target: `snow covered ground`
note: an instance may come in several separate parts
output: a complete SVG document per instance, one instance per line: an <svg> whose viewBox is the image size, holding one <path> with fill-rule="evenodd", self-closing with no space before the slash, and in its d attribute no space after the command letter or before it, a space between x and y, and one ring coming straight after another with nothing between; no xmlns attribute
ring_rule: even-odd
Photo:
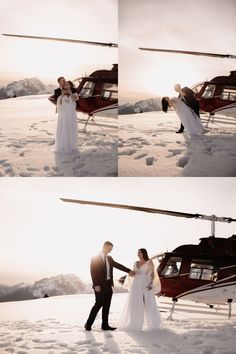
<svg viewBox="0 0 236 354"><path fill-rule="evenodd" d="M189 138L187 134L175 134L180 126L180 122L175 112L171 111L166 114L162 112L152 112L129 115L119 115L119 139L118 143L119 153L119 176L223 176L236 176L236 118L227 117L215 117L214 123L210 123L207 134L196 137ZM205 125L208 118L202 114L202 120Z"/></svg>
<svg viewBox="0 0 236 354"><path fill-rule="evenodd" d="M236 316L234 315L231 320L226 320L226 312L211 310L205 305L183 302L178 302L173 322L167 321L170 304L169 299L161 299L159 304L163 321L163 327L154 332L124 332L118 331L110 332L104 332L100 329L101 319L100 313L91 332L85 332L83 326L94 300L93 295L80 295L62 296L18 302L0 303L0 354L12 353L23 354L47 354L104 353L171 354L175 353L214 354L236 354L236 339L235 335L236 325ZM110 315L110 325L117 325L127 294L114 294ZM233 309L235 315L235 305Z"/></svg>
<svg viewBox="0 0 236 354"><path fill-rule="evenodd" d="M118 168L117 165L117 120L113 118L101 117L95 117L95 124L92 123L87 126L87 133L84 132L84 124L83 120L88 117L83 114L78 114L79 122L79 130L78 134L79 146L79 152L72 155L59 155L54 153L54 139L56 130L57 116L55 113L55 108L48 100L46 95L38 95L34 96L27 96L3 100L0 101L0 176L20 176L24 177L37 176L116 176Z"/></svg>

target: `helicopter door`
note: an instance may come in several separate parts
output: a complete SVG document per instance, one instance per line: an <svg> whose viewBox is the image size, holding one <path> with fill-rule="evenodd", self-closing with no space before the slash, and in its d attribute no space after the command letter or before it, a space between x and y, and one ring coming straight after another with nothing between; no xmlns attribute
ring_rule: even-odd
<svg viewBox="0 0 236 354"><path fill-rule="evenodd" d="M182 258L178 257L171 257L168 261L166 265L161 274L161 276L166 277L175 277L179 276L180 272L180 270L182 262Z"/></svg>
<svg viewBox="0 0 236 354"><path fill-rule="evenodd" d="M105 83L103 86L103 88L101 94L101 98L107 100L116 99L117 101L118 97L118 86L117 84L109 83Z"/></svg>
<svg viewBox="0 0 236 354"><path fill-rule="evenodd" d="M216 89L216 85L214 84L208 84L205 88L201 96L201 97L205 99L209 99L214 97L215 89Z"/></svg>
<svg viewBox="0 0 236 354"><path fill-rule="evenodd" d="M79 95L80 96L85 98L90 97L93 95L95 85L94 82L90 81L86 81L83 86Z"/></svg>
<svg viewBox="0 0 236 354"><path fill-rule="evenodd" d="M208 260L194 260L194 258L191 262L190 267L189 278L192 279L201 280L212 281L216 281L218 277L218 273L217 268L213 263L212 261Z"/></svg>
<svg viewBox="0 0 236 354"><path fill-rule="evenodd" d="M204 84L204 82L200 82L202 83L198 83L191 87L191 88L194 92L195 95L197 95L201 90Z"/></svg>

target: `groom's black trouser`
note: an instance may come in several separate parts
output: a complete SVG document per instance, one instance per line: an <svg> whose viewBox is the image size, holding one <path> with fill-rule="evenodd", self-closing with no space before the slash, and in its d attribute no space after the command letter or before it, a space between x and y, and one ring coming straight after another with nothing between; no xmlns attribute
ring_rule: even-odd
<svg viewBox="0 0 236 354"><path fill-rule="evenodd" d="M185 128L184 127L182 123L181 124L179 130L180 131L184 131Z"/></svg>
<svg viewBox="0 0 236 354"><path fill-rule="evenodd" d="M91 327L96 318L96 317L98 313L102 306L102 326L108 326L108 319L110 306L113 293L112 288L112 284L110 280L108 280L105 285L100 292L95 291L95 303L90 312L86 325L89 327Z"/></svg>

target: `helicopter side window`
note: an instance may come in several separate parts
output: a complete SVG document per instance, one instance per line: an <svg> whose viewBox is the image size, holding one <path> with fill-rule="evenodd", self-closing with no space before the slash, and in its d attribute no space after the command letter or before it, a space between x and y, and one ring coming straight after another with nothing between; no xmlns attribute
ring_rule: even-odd
<svg viewBox="0 0 236 354"><path fill-rule="evenodd" d="M110 83L106 83L103 85L103 89L101 93L101 98L106 99L118 99L118 86L119 85Z"/></svg>
<svg viewBox="0 0 236 354"><path fill-rule="evenodd" d="M86 97L84 98L91 97L93 94L95 84L91 81L86 81L81 90L80 95L82 97Z"/></svg>
<svg viewBox="0 0 236 354"><path fill-rule="evenodd" d="M213 97L214 95L215 90L216 86L217 85L210 84L208 85L207 85L202 95L202 97L208 99Z"/></svg>
<svg viewBox="0 0 236 354"><path fill-rule="evenodd" d="M216 267L213 265L211 261L207 261L201 260L203 261L197 260L192 260L190 267L189 278L193 279L202 280L212 281L216 281L218 275Z"/></svg>
<svg viewBox="0 0 236 354"><path fill-rule="evenodd" d="M182 258L178 257L171 257L168 261L164 269L163 270L161 275L165 277L172 277L179 276L182 260Z"/></svg>
<svg viewBox="0 0 236 354"><path fill-rule="evenodd" d="M221 99L225 100L236 101L236 89L233 87L224 87L221 94Z"/></svg>

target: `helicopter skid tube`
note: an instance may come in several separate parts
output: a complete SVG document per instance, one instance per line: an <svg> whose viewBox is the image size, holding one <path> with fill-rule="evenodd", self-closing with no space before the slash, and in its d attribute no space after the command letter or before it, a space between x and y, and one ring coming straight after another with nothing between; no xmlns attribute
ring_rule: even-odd
<svg viewBox="0 0 236 354"><path fill-rule="evenodd" d="M91 115L96 116L107 117L114 118L118 118L118 104L114 104L91 112Z"/></svg>

